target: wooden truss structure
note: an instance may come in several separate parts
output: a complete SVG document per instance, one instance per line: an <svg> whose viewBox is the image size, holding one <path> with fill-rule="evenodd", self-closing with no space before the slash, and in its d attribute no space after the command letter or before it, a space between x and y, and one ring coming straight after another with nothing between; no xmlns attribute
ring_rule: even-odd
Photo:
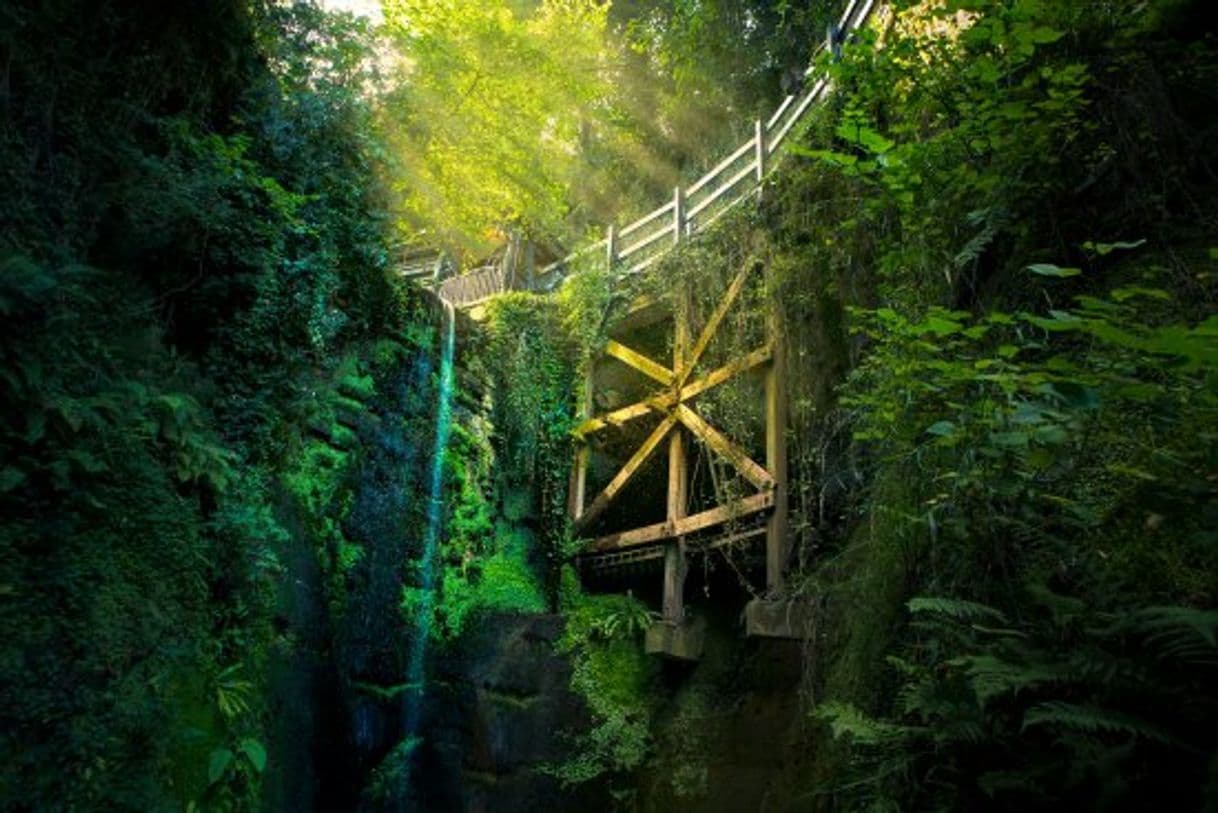
<svg viewBox="0 0 1218 813"><path fill-rule="evenodd" d="M621 362L645 378L655 388L645 399L601 415L591 415L593 380L585 382L584 419L574 432L579 443L572 472L569 510L577 531L588 529L608 508L649 459L666 443L669 454L665 521L594 538L584 552L601 559L639 560L657 555L642 552L662 545L664 565L663 619L678 624L684 615L683 588L686 570L686 536L727 525L746 517L767 515L766 535L767 589L778 592L787 555L786 430L785 370L779 307L770 305L765 343L717 368L700 372L700 363L750 277L761 273L761 264L752 260L739 270L697 336L692 336L689 291L678 292L673 303L673 356L668 366L617 340L608 340L603 354ZM707 391L759 367L765 370L765 464L753 460L745 449L699 414L695 399ZM689 484L689 438L695 439L732 467L755 492L691 514L686 513ZM586 491L590 452L588 441L596 434L610 432L650 414L661 420L607 484L588 503Z"/></svg>

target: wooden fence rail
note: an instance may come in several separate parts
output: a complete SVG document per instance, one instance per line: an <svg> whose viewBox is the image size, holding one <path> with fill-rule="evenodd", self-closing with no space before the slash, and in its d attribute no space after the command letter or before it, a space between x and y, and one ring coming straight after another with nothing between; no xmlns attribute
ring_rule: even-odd
<svg viewBox="0 0 1218 813"><path fill-rule="evenodd" d="M525 281L512 265L513 252L508 251L500 262L441 282L437 294L458 307L471 307L502 291L517 289L540 291L554 291L576 264L576 260L593 253L602 253L610 269L623 276L639 273L661 259L673 246L704 230L737 205L758 193L766 176L776 167L782 156L780 148L813 105L822 100L830 89L826 78L813 79L802 96L788 95L767 121L754 121L753 136L687 188L675 187L672 200L620 229L610 224L603 239L545 267ZM866 25L880 0L850 0L836 25L831 27L824 47L835 50L851 34Z"/></svg>

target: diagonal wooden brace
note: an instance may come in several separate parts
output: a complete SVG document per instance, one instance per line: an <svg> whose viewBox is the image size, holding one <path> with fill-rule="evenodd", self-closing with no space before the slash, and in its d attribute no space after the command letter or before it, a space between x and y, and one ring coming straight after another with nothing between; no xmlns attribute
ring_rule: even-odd
<svg viewBox="0 0 1218 813"><path fill-rule="evenodd" d="M752 485L760 490L767 490L774 487L775 480L765 468L751 459L744 450L701 418L697 413L683 405L679 405L674 412L680 422L688 428L712 450L730 462Z"/></svg>
<svg viewBox="0 0 1218 813"><path fill-rule="evenodd" d="M676 424L677 420L676 415L669 415L659 424L608 484L597 496L576 522L576 529L585 527L602 513L616 496L642 466Z"/></svg>

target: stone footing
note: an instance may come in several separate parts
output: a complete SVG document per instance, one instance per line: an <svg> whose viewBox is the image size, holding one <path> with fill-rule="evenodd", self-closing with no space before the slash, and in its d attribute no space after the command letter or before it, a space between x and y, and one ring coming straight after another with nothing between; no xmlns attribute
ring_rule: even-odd
<svg viewBox="0 0 1218 813"><path fill-rule="evenodd" d="M748 636L793 639L805 639L811 631L811 609L802 603L785 599L758 599L750 600L745 608L746 630Z"/></svg>
<svg viewBox="0 0 1218 813"><path fill-rule="evenodd" d="M706 621L699 617L693 617L678 623L663 621L656 622L645 633L645 650L647 654L655 654L678 660L695 661L701 657L705 640Z"/></svg>

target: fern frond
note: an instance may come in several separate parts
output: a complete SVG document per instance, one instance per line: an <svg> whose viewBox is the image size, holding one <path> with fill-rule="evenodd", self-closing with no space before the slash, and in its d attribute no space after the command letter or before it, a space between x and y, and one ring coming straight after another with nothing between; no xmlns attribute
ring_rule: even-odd
<svg viewBox="0 0 1218 813"><path fill-rule="evenodd" d="M1069 676L1068 668L1064 664L1046 663L1011 663L991 655L975 655L958 659L969 677L971 686L979 703L984 706L993 698L1007 694L1018 694L1021 690L1067 681Z"/></svg>
<svg viewBox="0 0 1218 813"><path fill-rule="evenodd" d="M963 269L975 263L993 241L997 234L997 230L991 225L987 224L963 246L953 259L954 266L958 269Z"/></svg>
<svg viewBox="0 0 1218 813"><path fill-rule="evenodd" d="M908 739L915 731L911 728L886 722L870 716L852 704L831 702L820 705L814 713L815 718L828 722L835 739L849 737L853 743L865 746L895 745Z"/></svg>
<svg viewBox="0 0 1218 813"><path fill-rule="evenodd" d="M1057 626L1067 626L1084 614L1087 609L1085 602L1076 598L1059 594L1055 592L1042 583L1031 583L1026 586L1026 592L1033 602L1048 610Z"/></svg>
<svg viewBox="0 0 1218 813"><path fill-rule="evenodd" d="M1046 726L1096 735L1120 735L1143 738L1166 744L1176 744L1175 738L1161 728L1131 715L1103 708L1058 701L1041 703L1029 709L1024 716L1022 730L1037 726Z"/></svg>
<svg viewBox="0 0 1218 813"><path fill-rule="evenodd" d="M1218 665L1218 611L1206 611L1180 606L1147 607L1134 615L1133 624L1135 630L1145 636L1145 643L1155 648L1162 659L1168 659L1196 665Z"/></svg>
<svg viewBox="0 0 1218 813"><path fill-rule="evenodd" d="M906 604L911 613L928 613L947 617L957 621L965 622L987 620L993 620L1006 623L1006 617L1001 611L987 605L960 599L941 597L915 597Z"/></svg>
<svg viewBox="0 0 1218 813"><path fill-rule="evenodd" d="M960 714L956 714L946 720L940 725L933 729L934 741L941 745L949 744L980 745L989 741L994 737L979 717L966 717Z"/></svg>

